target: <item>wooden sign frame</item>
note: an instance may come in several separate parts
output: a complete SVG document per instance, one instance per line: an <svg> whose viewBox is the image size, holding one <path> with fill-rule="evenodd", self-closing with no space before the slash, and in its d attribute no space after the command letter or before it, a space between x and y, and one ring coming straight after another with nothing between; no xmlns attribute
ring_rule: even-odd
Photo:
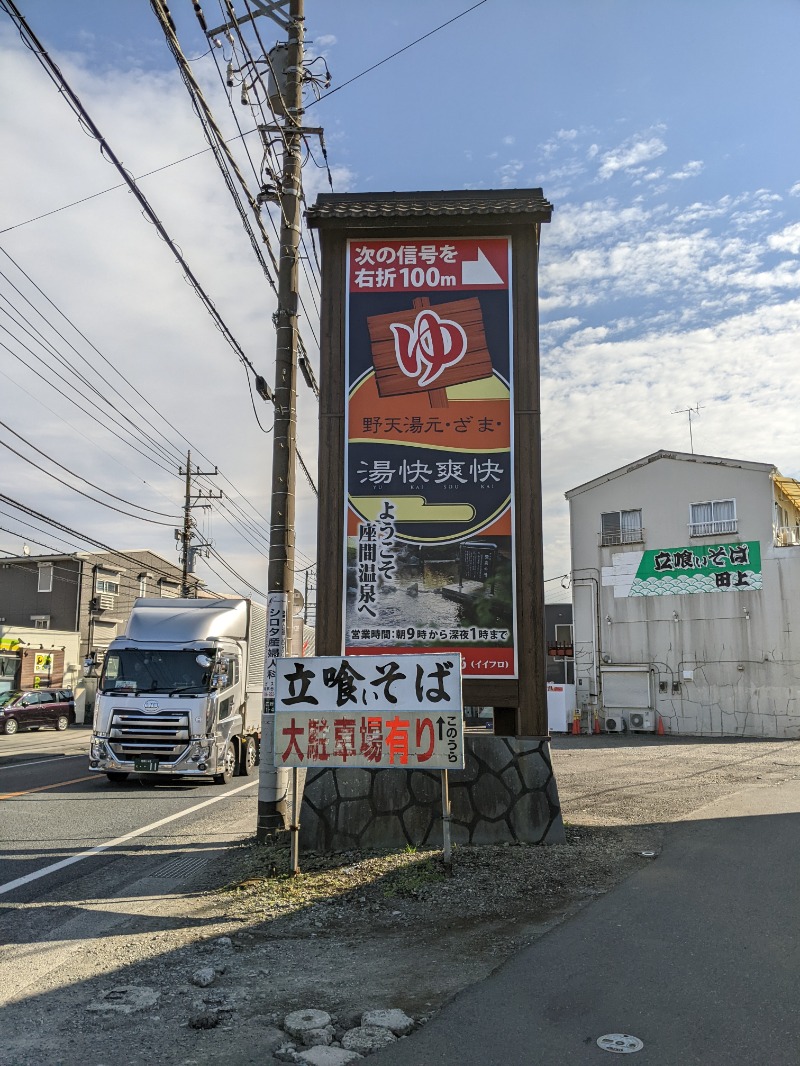
<svg viewBox="0 0 800 1066"><path fill-rule="evenodd" d="M346 254L348 239L506 237L511 241L514 455L518 678L468 678L463 681L464 705L495 707L495 732L520 736L547 736L547 724L543 589L538 311L538 252L542 224L551 221L552 207L538 188L525 190L421 193L322 194L307 214L308 223L319 231L322 256L318 566L316 654L340 655L342 651L344 495L346 385L345 310L347 297Z"/></svg>

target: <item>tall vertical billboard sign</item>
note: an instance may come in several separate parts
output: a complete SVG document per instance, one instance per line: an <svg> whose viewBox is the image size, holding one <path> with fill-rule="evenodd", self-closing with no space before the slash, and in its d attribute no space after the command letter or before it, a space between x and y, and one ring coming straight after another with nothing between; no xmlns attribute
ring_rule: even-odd
<svg viewBox="0 0 800 1066"><path fill-rule="evenodd" d="M347 242L345 515L343 643L345 654L459 653L464 677L517 678L514 521L511 290L511 241L509 237L426 238L356 238Z"/></svg>

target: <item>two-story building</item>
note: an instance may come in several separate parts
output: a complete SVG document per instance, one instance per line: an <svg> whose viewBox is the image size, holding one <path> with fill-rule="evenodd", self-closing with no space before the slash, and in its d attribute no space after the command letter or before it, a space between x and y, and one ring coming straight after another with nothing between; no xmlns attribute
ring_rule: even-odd
<svg viewBox="0 0 800 1066"><path fill-rule="evenodd" d="M89 673L85 686L87 707L91 709L94 689L91 679L111 640L122 633L136 597L178 597L181 593L181 568L154 552L147 550L131 550L123 553L80 553L52 555L5 557L0 561L0 624L6 645L1 664L7 686L21 687L31 684L23 650L29 646L53 650L52 660L54 672L46 683L77 688L75 679ZM58 654L59 649L73 648L63 633L79 634L77 662ZM193 596L200 592L197 580L190 577ZM32 644L28 630L37 638Z"/></svg>
<svg viewBox="0 0 800 1066"><path fill-rule="evenodd" d="M566 492L570 509L576 691L584 731L591 731L598 716L603 728L654 731L661 725L667 734L800 737L800 482L782 475L770 464L661 450Z"/></svg>

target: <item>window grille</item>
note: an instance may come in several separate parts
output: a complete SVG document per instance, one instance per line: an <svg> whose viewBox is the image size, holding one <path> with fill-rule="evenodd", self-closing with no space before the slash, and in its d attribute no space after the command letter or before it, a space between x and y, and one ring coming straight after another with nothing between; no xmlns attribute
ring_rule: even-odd
<svg viewBox="0 0 800 1066"><path fill-rule="evenodd" d="M692 537L717 535L737 532L737 521L735 499L729 499L690 504L690 515L689 532Z"/></svg>
<svg viewBox="0 0 800 1066"><path fill-rule="evenodd" d="M643 541L641 509L610 512L601 514L601 545L613 545L639 543Z"/></svg>

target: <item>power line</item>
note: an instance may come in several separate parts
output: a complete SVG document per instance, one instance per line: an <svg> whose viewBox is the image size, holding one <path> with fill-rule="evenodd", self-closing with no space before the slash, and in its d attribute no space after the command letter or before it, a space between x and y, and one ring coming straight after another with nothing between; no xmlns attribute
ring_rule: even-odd
<svg viewBox="0 0 800 1066"><path fill-rule="evenodd" d="M488 1L480 0L476 4L407 45L357 74L329 92L321 95L307 106L310 107L353 83L361 78L457 20ZM121 183L96 192L0 230L0 235L36 222L53 215L80 205L108 193L125 187L127 183ZM207 147L139 175L135 180L140 181L203 155L213 149ZM259 131L256 127L225 139L227 144L239 139L243 139ZM209 54L208 52L197 58L201 59ZM5 0L0 0L0 4L5 7ZM188 62L198 61L193 59Z"/></svg>
<svg viewBox="0 0 800 1066"><path fill-rule="evenodd" d="M103 353L34 280L6 249L0 247L0 251L35 290L106 365L134 394L143 403L154 412L163 423L173 429L171 423L153 404ZM122 393L100 371L78 352L74 345L67 341L70 346L90 368L124 400ZM159 430L143 417L146 425L156 433L174 449L172 458L179 460L180 453ZM38 309L34 308L39 315L62 339L67 340ZM136 406L125 400L132 411L141 414ZM22 296L33 309L34 305L28 298ZM20 290L13 286L21 294Z"/></svg>
<svg viewBox="0 0 800 1066"><path fill-rule="evenodd" d="M317 100L312 102L309 107L325 99L387 63L416 45L447 27L477 8L483 5L488 0L480 0L449 20L443 23L396 51L330 91L320 96Z"/></svg>
<svg viewBox="0 0 800 1066"><path fill-rule="evenodd" d="M0 250L41 296L74 331L151 411L180 438L180 440L205 461L211 465L217 466L209 456L205 455L199 447L191 441L175 426L158 409L115 365L38 285L17 261L4 249L0 246ZM147 425L167 444L172 451L172 457L177 464L182 460L181 450L151 423L146 421ZM243 499L247 498L228 477L220 471L220 475L235 493ZM254 513L266 523L267 519L251 504ZM80 432L77 428L62 418L65 423L75 432ZM41 399L37 396L32 398L41 403ZM130 404L133 411L139 410ZM159 463L159 469L164 469ZM173 469L168 471L170 473L174 473ZM50 414L57 414L51 410ZM27 395L32 395L24 390Z"/></svg>
<svg viewBox="0 0 800 1066"><path fill-rule="evenodd" d="M16 24L23 42L27 45L89 134L97 140L103 153L117 170L151 222L177 259L191 285L227 342L253 376L258 387L259 381L265 383L234 337L209 297L200 284L182 253L170 236L142 191L116 155L53 60L30 28L12 0L0 0L0 5Z"/></svg>
<svg viewBox="0 0 800 1066"><path fill-rule="evenodd" d="M62 485L97 504L132 519L160 526L173 526L175 519L166 522L134 514L98 499L70 484L64 480L28 458L5 442L0 439L0 445L10 451L19 458Z"/></svg>

